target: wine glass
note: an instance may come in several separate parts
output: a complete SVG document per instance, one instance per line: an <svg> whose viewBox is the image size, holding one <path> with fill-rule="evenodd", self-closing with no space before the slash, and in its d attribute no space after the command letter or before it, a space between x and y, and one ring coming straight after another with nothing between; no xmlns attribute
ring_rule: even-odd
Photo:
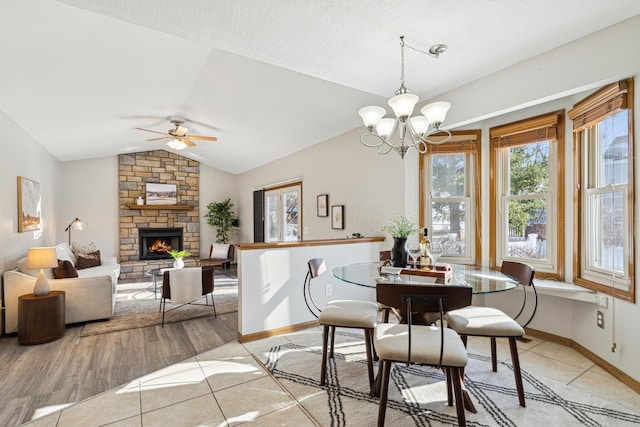
<svg viewBox="0 0 640 427"><path fill-rule="evenodd" d="M435 242L431 244L431 254L433 258L433 269L436 270L437 264L437 260L442 256L444 252L444 248L442 244L443 243Z"/></svg>
<svg viewBox="0 0 640 427"><path fill-rule="evenodd" d="M407 245L407 249L410 256L413 261L413 263L414 269L417 265L417 260L420 255L420 244L416 242L409 242Z"/></svg>

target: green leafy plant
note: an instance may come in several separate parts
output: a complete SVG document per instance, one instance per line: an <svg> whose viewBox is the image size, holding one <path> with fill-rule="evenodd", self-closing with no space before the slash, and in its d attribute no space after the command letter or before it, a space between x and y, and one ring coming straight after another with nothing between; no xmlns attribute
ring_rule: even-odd
<svg viewBox="0 0 640 427"><path fill-rule="evenodd" d="M225 244L229 243L229 234L237 228L233 226L235 215L232 209L234 205L229 198L221 202L213 202L207 205L208 212L203 216L206 218L209 225L216 227L216 243L221 243Z"/></svg>
<svg viewBox="0 0 640 427"><path fill-rule="evenodd" d="M174 258L181 258L186 257L191 255L191 253L187 251L183 250L176 250L174 249L167 252L167 253Z"/></svg>
<svg viewBox="0 0 640 427"><path fill-rule="evenodd" d="M420 232L420 229L413 218L402 215L396 215L391 218L389 224L381 227L381 231L385 231L390 233L394 238L406 238L411 235Z"/></svg>

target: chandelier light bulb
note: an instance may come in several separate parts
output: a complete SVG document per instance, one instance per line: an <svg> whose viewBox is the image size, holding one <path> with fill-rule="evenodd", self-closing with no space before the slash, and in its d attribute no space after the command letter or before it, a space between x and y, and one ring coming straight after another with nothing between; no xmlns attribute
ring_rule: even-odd
<svg viewBox="0 0 640 427"><path fill-rule="evenodd" d="M410 116L413 112L415 106L419 100L419 98L416 94L405 93L392 97L388 102L389 105L393 110L397 118Z"/></svg>
<svg viewBox="0 0 640 427"><path fill-rule="evenodd" d="M429 124L433 124L437 123L438 125L444 121L447 113L450 108L451 103L442 101L444 102L437 102L431 103L427 105L421 109L421 113L428 119Z"/></svg>
<svg viewBox="0 0 640 427"><path fill-rule="evenodd" d="M386 118L381 120L376 127L376 133L380 136L387 138L391 135L394 129L397 120L390 118Z"/></svg>
<svg viewBox="0 0 640 427"><path fill-rule="evenodd" d="M410 120L411 125L413 129L417 134L421 136L425 134L427 131L429 127L429 122L425 116L415 116L417 117L412 117Z"/></svg>
<svg viewBox="0 0 640 427"><path fill-rule="evenodd" d="M375 127L386 113L386 111L384 108L376 106L366 106L368 107L361 108L358 112L362 119L366 128Z"/></svg>

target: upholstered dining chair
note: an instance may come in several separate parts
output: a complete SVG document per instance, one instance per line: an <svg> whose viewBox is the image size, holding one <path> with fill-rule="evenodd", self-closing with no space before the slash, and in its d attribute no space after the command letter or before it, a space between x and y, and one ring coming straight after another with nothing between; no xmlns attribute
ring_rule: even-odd
<svg viewBox="0 0 640 427"><path fill-rule="evenodd" d="M466 347L468 336L489 337L493 372L497 372L497 351L496 338L508 338L509 345L519 403L522 407L526 407L516 339L524 336L524 328L502 311L492 307L470 306L460 309L447 312L445 316L448 326L461 335L463 341ZM525 286L532 283L535 272L533 267L524 263L503 261L501 272L513 277Z"/></svg>
<svg viewBox="0 0 640 427"><path fill-rule="evenodd" d="M160 303L160 307L162 311L162 325L164 327L165 313L188 304L199 305L209 305L209 296L211 296L211 303L213 310L214 318L217 318L215 303L213 296L214 288L214 266L206 267L191 267L180 269L169 269L165 271L163 276L162 293ZM200 291L187 298L187 301L173 301L171 289L172 287L171 276L178 279L179 283L174 283L174 285L186 285L185 280L191 281L195 280L195 286L199 287ZM166 305L167 299L178 305L166 311ZM193 301L199 299L205 295L205 304L197 303Z"/></svg>
<svg viewBox="0 0 640 427"><path fill-rule="evenodd" d="M373 340L375 350L379 358L379 370L374 388L375 394L380 396L378 419L378 426L383 426L386 415L390 371L393 363L428 365L443 369L446 377L448 406L452 406L454 394L458 425L466 426L462 380L462 371L468 362L466 349L460 337L454 330L444 327L444 314L449 310L461 308L471 304L472 288L463 286L412 284L392 284L379 282L376 291L378 302L395 307L403 307L407 314L406 323L398 324L381 323L376 325ZM438 326L413 324L414 313L438 313L440 321Z"/></svg>
<svg viewBox="0 0 640 427"><path fill-rule="evenodd" d="M322 359L320 382L322 386L326 385L327 369L328 358L334 358L335 336L335 327L362 329L365 337L366 354L370 391L372 391L374 383L372 342L373 330L377 322L378 314L378 306L375 302L352 300L330 300L317 316L309 305L306 296L311 294L310 285L312 280L326 271L326 264L323 258L315 258L308 261L308 271L304 286L305 300L310 311L318 317L319 324L323 326ZM311 297L311 301L317 310L317 307Z"/></svg>

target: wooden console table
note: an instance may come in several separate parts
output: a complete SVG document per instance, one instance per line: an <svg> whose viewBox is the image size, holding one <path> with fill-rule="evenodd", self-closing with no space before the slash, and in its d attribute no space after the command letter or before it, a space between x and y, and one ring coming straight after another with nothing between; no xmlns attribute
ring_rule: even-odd
<svg viewBox="0 0 640 427"><path fill-rule="evenodd" d="M24 345L40 344L50 342L61 338L65 332L65 291L51 291L46 296L35 296L33 293L20 296L18 303L18 343Z"/></svg>

